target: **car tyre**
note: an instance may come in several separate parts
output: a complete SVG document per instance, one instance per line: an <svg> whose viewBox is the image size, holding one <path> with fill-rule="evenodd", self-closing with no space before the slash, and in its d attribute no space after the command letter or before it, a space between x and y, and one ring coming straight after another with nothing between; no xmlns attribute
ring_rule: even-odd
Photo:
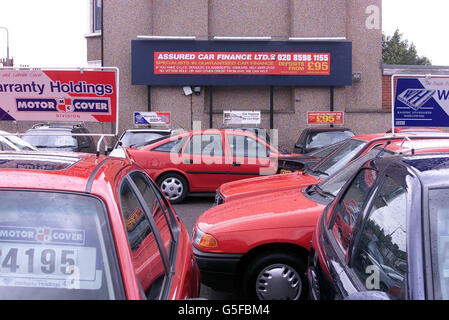
<svg viewBox="0 0 449 320"><path fill-rule="evenodd" d="M308 289L306 278L306 266L305 259L298 255L281 252L275 252L259 256L251 261L244 275L244 285L243 289L246 297L253 300L302 300L306 298Z"/></svg>
<svg viewBox="0 0 449 320"><path fill-rule="evenodd" d="M161 175L157 180L157 184L162 192L169 201L173 204L177 204L183 202L186 198L188 194L188 183L185 177L178 173L174 172L170 172Z"/></svg>

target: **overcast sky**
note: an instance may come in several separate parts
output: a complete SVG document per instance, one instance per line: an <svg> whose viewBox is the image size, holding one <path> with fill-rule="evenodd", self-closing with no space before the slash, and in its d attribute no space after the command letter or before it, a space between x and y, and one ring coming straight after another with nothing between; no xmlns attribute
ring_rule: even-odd
<svg viewBox="0 0 449 320"><path fill-rule="evenodd" d="M0 26L9 28L10 42L10 56L14 57L16 65L25 64L36 67L63 67L86 66L86 41L84 36L88 31L88 0L0 0ZM449 65L449 44L442 36L449 28L449 20L446 16L449 11L449 0L383 0L383 31L388 35L392 35L397 27L403 33L404 37L415 44L420 55L424 55L431 59L433 65ZM6 57L6 32L0 29L0 57Z"/></svg>

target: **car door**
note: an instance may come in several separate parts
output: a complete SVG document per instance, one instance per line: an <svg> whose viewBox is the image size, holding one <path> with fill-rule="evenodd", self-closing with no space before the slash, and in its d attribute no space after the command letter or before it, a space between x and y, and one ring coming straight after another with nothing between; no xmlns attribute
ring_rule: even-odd
<svg viewBox="0 0 449 320"><path fill-rule="evenodd" d="M211 130L211 132L193 134L190 138L182 152L182 161L178 167L187 174L190 183L189 189L194 192L214 192L222 183L226 182L226 173L227 175L223 146L223 137L220 131Z"/></svg>
<svg viewBox="0 0 449 320"><path fill-rule="evenodd" d="M166 299L170 291L172 264L175 260L176 252L175 244L178 237L178 230L175 221L169 217L158 191L145 174L139 171L133 171L124 177L120 184L118 193L121 211L127 233L133 264L142 287L148 299Z"/></svg>
<svg viewBox="0 0 449 320"><path fill-rule="evenodd" d="M355 288L351 280L344 271L346 265L349 249L353 239L355 227L358 220L362 217L361 215L368 199L371 191L374 187L374 182L377 176L377 171L369 168L362 168L347 185L341 196L336 199L336 203L332 208L332 212L330 222L326 234L329 239L330 244L326 251L329 264L329 271L331 275L331 279L327 286L329 289L326 294L328 299L341 299L346 296L349 292L354 292Z"/></svg>
<svg viewBox="0 0 449 320"><path fill-rule="evenodd" d="M270 152L272 154L278 155L278 152L262 141L253 136L243 133L227 133L225 138L226 150L225 160L230 174L227 177L228 181L232 181L240 179L255 177L261 175L275 174L277 170L277 159L269 159Z"/></svg>
<svg viewBox="0 0 449 320"><path fill-rule="evenodd" d="M404 299L408 298L407 289L408 267L407 232L407 202L408 194L405 176L401 175L399 170L390 169L385 175L381 184L373 196L362 225L358 227L349 262L344 272L352 280L358 291L381 291L388 294L393 299Z"/></svg>

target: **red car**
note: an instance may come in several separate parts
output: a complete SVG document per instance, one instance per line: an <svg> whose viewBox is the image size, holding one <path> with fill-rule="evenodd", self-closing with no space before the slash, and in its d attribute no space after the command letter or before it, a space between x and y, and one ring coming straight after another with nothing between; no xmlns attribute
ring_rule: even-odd
<svg viewBox="0 0 449 320"><path fill-rule="evenodd" d="M259 193L240 199L236 199L214 207L204 212L198 219L194 228L192 239L195 257L200 269L202 283L217 290L232 290L239 287L248 298L261 299L301 299L307 297L307 283L305 274L308 252L310 248L313 231L317 221L324 209L333 199L346 182L359 168L361 164L371 159L418 148L409 144L401 146L402 142L389 144L385 142L373 144L371 149L325 180L307 187L299 184L295 187L279 191L275 189L271 192ZM435 140L435 144L431 144L429 140L424 141L424 147L428 146L439 148L445 143L444 149L449 151L449 135L445 140ZM341 233L348 233L343 227ZM349 225L354 217L348 219ZM356 208L351 207L354 213Z"/></svg>
<svg viewBox="0 0 449 320"><path fill-rule="evenodd" d="M382 144L388 141L401 141L408 137L415 139L419 137L447 137L447 134L439 132L433 132L431 133L422 133L397 134L394 136L390 134L371 134L354 136L348 139L339 147L312 167L301 172L296 172L279 175L260 177L232 182L221 185L216 192L216 204L220 204L226 202L237 199L242 199L251 195L259 194L270 193L274 190L283 190L294 189L311 184L316 183L320 180L332 175L343 167L350 161L365 153L375 146Z"/></svg>
<svg viewBox="0 0 449 320"><path fill-rule="evenodd" d="M186 198L189 192L215 192L220 185L227 182L263 175L275 174L277 169L277 158L281 156L280 152L249 131L226 129L206 129L208 130L190 131L138 148L127 148L129 156L145 169L171 203L180 203Z"/></svg>
<svg viewBox="0 0 449 320"><path fill-rule="evenodd" d="M423 127L395 127L394 130L395 133L421 133L425 132L432 133L436 133L440 132L444 133L446 131L437 128ZM387 133L391 133L393 129L389 129L387 132Z"/></svg>
<svg viewBox="0 0 449 320"><path fill-rule="evenodd" d="M0 299L181 299L199 296L199 272L193 255L188 233L172 207L143 169L125 159L81 153L70 153L2 152L0 159Z"/></svg>

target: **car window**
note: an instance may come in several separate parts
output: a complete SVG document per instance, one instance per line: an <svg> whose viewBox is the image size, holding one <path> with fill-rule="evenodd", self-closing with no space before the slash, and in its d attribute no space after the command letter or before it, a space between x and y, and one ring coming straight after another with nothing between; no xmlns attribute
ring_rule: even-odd
<svg viewBox="0 0 449 320"><path fill-rule="evenodd" d="M171 153L179 153L184 145L184 144L188 137L182 137L184 138L179 138L176 140L170 141L152 149L152 151L162 152Z"/></svg>
<svg viewBox="0 0 449 320"><path fill-rule="evenodd" d="M152 188L149 181L145 177L142 173L134 172L131 176L138 190L143 197L146 203L149 210L148 214L154 219L155 223L164 243L165 248L167 255L170 255L171 250L172 241L174 241L174 236L172 232L169 216L169 213L164 206L159 200L156 195L156 189Z"/></svg>
<svg viewBox="0 0 449 320"><path fill-rule="evenodd" d="M331 227L332 233L336 240L342 251L346 252L352 239L354 223L361 212L370 191L374 184L377 174L376 170L368 169L362 169L356 176L351 183L343 196L334 208L334 221Z"/></svg>
<svg viewBox="0 0 449 320"><path fill-rule="evenodd" d="M135 132L127 131L123 136L121 140L123 146L126 147L141 145L152 141L161 138L161 137L169 135L169 133L165 134L161 133L147 132Z"/></svg>
<svg viewBox="0 0 449 320"><path fill-rule="evenodd" d="M380 147L376 147L371 150L358 158L353 160L349 163L343 169L339 171L335 174L319 183L320 188L324 191L333 195L336 196L345 183L357 172L364 163L376 157L379 158L392 155L391 151L384 150Z"/></svg>
<svg viewBox="0 0 449 320"><path fill-rule="evenodd" d="M449 207L447 204L447 200L449 197L449 189L445 188L433 189L429 190L429 210L430 218L431 238L432 272L434 283L434 289L435 299L442 300L440 299L449 300Z"/></svg>
<svg viewBox="0 0 449 320"><path fill-rule="evenodd" d="M229 145L231 152L232 157L260 158L267 158L270 151L268 147L252 138L247 136L242 135L238 135L228 134L228 139Z"/></svg>
<svg viewBox="0 0 449 320"><path fill-rule="evenodd" d="M72 136L68 136L54 135L49 136L25 135L22 139L39 149L50 148L61 148L59 149L68 148L75 149L78 147L78 143L76 137ZM41 133L50 134L66 134L71 132L49 131L40 131ZM33 133L40 133L37 130Z"/></svg>
<svg viewBox="0 0 449 320"><path fill-rule="evenodd" d="M133 253L133 261L141 284L149 299L154 299L158 297L162 290L164 281L166 276L163 259L161 255L155 235L150 225L149 219L128 181L126 179L121 183L119 195L121 211L124 221L130 246ZM150 207L150 202L146 205Z"/></svg>
<svg viewBox="0 0 449 320"><path fill-rule="evenodd" d="M105 205L99 199L90 196L57 192L31 191L14 191L0 190L0 299L54 299L58 300L75 299L111 299L124 298L123 286L112 233Z"/></svg>
<svg viewBox="0 0 449 320"><path fill-rule="evenodd" d="M407 275L406 220L406 190L398 183L391 178L387 176L383 185L375 197L373 205L360 237L354 257L354 269L367 290L379 290L387 293L397 298L404 298Z"/></svg>
<svg viewBox="0 0 449 320"><path fill-rule="evenodd" d="M349 138L355 135L349 131L331 131L329 132L319 132L309 135L307 139L306 145L306 149L321 148L319 147L327 146L332 144Z"/></svg>
<svg viewBox="0 0 449 320"><path fill-rule="evenodd" d="M184 151L185 154L191 154L209 156L223 156L223 152L222 137L220 134L195 134L189 141Z"/></svg>
<svg viewBox="0 0 449 320"><path fill-rule="evenodd" d="M312 168L319 176L331 176L342 168L357 155L357 153L361 150L366 146L366 142L361 141L353 139L349 139L334 152L330 154L325 158L324 158L317 164ZM312 172L310 172L311 175L316 175ZM321 173L325 173L324 175Z"/></svg>

